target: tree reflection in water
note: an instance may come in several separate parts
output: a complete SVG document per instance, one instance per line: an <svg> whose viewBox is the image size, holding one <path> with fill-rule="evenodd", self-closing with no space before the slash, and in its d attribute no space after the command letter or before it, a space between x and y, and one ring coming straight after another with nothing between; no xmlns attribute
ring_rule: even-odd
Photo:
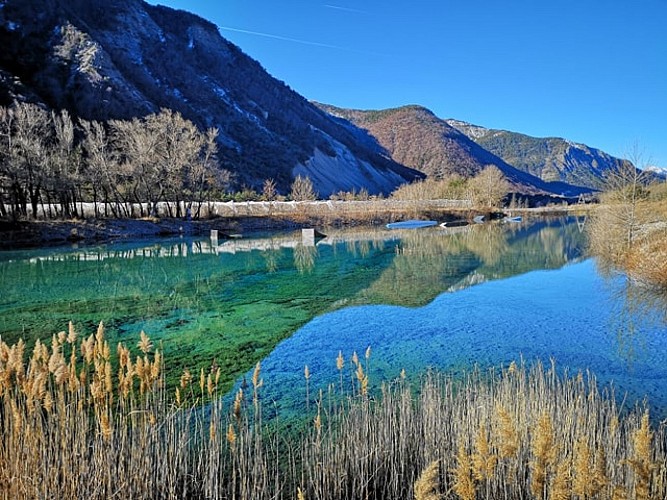
<svg viewBox="0 0 667 500"><path fill-rule="evenodd" d="M611 295L614 299L615 309L610 319L612 330L616 332L619 355L631 365L644 355L648 348L641 334L646 328L655 327L667 327L667 290L626 277L602 259L597 259L598 270L605 279L605 283L611 291Z"/></svg>

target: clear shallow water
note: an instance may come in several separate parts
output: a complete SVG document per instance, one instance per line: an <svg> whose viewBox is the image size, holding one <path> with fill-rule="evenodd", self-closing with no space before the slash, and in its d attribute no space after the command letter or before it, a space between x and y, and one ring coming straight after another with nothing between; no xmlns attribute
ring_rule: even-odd
<svg viewBox="0 0 667 500"><path fill-rule="evenodd" d="M667 414L667 331L660 309L626 302L627 283L622 279L605 280L598 275L593 259L589 259L549 271L535 271L511 278L485 283L460 291L443 293L423 307L365 306L347 308L314 319L277 347L262 363L265 386L265 396L286 407L294 403L293 387L301 387L304 393L303 364L309 365L311 393L330 384L339 384L339 374L334 363L340 349L346 357L346 384L350 384L351 355L355 350L364 365L366 348L371 345L370 370L372 380L389 380L397 378L403 368L409 374L420 374L430 367L457 372L473 367L508 366L511 361L555 360L557 365L573 372L590 369L602 383L613 383L619 395L628 394L628 402L648 396L651 405L662 415Z"/></svg>
<svg viewBox="0 0 667 500"><path fill-rule="evenodd" d="M574 219L554 219L515 224L395 231L383 229L336 231L314 245L302 241L300 233L227 241L163 239L81 248L59 248L0 253L0 334L4 340L48 338L73 320L78 330L89 335L100 320L106 323L109 338L135 346L141 328L157 343L162 342L174 381L183 366L208 368L213 360L221 367L227 386L262 359L265 396L287 407L303 401L303 365L309 365L313 390L339 378L334 359L341 349L347 360L355 349L362 359L366 346L371 345L371 381L396 377L403 367L412 376L431 366L446 369L465 369L474 364L495 365L513 360L555 357L560 366L594 369L603 380L614 380L623 390L645 389L664 407L666 374L662 371L664 325L644 311L630 315L628 303L614 295L623 290L623 280L607 282L598 276L592 261L583 260L584 235Z"/></svg>

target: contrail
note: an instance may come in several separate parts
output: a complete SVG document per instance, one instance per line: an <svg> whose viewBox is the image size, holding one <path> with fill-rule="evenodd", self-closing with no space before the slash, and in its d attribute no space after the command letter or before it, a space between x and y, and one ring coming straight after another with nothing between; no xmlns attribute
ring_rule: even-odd
<svg viewBox="0 0 667 500"><path fill-rule="evenodd" d="M287 37L263 32L259 32L223 26L217 26L221 30L243 33L253 35L301 44L335 49L340 50L350 50L343 47L317 42Z"/></svg>
<svg viewBox="0 0 667 500"><path fill-rule="evenodd" d="M334 9L349 12L359 13L364 14L368 14L368 12L361 10L352 8L344 7L330 4L326 4L323 6L327 8Z"/></svg>
<svg viewBox="0 0 667 500"><path fill-rule="evenodd" d="M268 33L222 26L218 26L219 30L229 31L247 34L285 41L306 45L327 48L349 52L357 53L372 56L384 56L384 54L368 51L334 45L311 41L299 39Z"/></svg>

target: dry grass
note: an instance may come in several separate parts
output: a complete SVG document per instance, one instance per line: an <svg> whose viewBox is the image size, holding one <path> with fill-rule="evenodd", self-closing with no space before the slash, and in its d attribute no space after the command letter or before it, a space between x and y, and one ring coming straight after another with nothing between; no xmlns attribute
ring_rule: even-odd
<svg viewBox="0 0 667 500"><path fill-rule="evenodd" d="M441 496L438 492L440 488L440 483L439 476L440 472L439 461L434 461L424 470L415 483L414 488L414 500L440 500Z"/></svg>
<svg viewBox="0 0 667 500"><path fill-rule="evenodd" d="M626 264L628 272L632 275L640 277L648 282L655 284L663 288L667 288L667 214L665 214L661 222L646 226L640 240L628 253L626 259Z"/></svg>
<svg viewBox="0 0 667 500"><path fill-rule="evenodd" d="M255 367L250 386L240 390L227 406L217 388L219 371L215 366L194 376L186 371L174 395L164 391L164 360L144 334L136 347L109 348L101 325L97 333L81 340L72 329L54 336L49 347L38 342L29 358L22 341L12 346L0 343L0 498L153 498L302 499L571 498L665 498L667 494L666 444L664 426L652 427L646 410L620 414L611 394L599 391L592 374L560 375L554 367L513 365L501 370L470 373L462 379L434 373L424 375L416 389L402 377L384 384L378 394L368 394L370 353L350 364L332 358L331 369L346 373L340 384L311 398L300 429L287 433L278 420L263 421L261 364Z"/></svg>

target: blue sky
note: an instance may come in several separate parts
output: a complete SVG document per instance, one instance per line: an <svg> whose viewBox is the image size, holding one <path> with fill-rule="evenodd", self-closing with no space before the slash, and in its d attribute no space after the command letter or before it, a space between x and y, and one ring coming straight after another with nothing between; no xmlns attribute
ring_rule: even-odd
<svg viewBox="0 0 667 500"><path fill-rule="evenodd" d="M266 70L306 98L336 106L363 109L382 109L411 104L423 105L442 118L455 118L488 127L516 131L539 137L556 136L583 143L626 158L633 150L641 151L641 162L667 168L667 0L564 0L560 2L468 0L417 0L410 2L395 0L281 0L150 0L155 3L193 12L220 26L221 34L263 65Z"/></svg>

